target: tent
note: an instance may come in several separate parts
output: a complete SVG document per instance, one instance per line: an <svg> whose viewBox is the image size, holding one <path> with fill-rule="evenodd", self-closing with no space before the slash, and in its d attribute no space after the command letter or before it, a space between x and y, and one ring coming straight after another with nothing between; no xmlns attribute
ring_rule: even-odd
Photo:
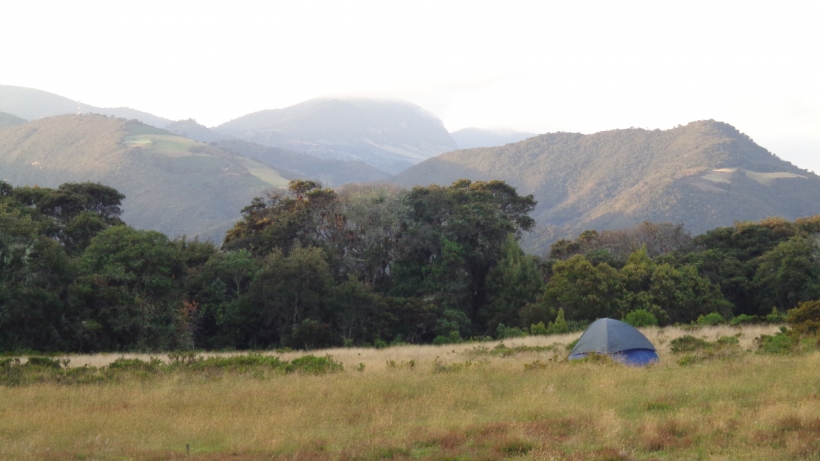
<svg viewBox="0 0 820 461"><path fill-rule="evenodd" d="M570 360L580 359L591 353L606 354L616 360L629 365L644 366L659 360L655 347L643 334L629 324L609 318L604 318L595 321L589 326L579 339L568 358Z"/></svg>

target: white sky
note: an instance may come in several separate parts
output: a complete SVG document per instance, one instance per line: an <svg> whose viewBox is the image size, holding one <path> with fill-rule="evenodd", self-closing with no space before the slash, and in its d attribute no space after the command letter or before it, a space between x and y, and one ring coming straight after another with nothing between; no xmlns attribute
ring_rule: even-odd
<svg viewBox="0 0 820 461"><path fill-rule="evenodd" d="M401 98L415 102L441 117L450 132L465 127L503 127L540 133L558 131L590 133L615 128L668 128L702 118L729 122L780 157L820 173L820 2L754 1L496 1L233 1L9 1L3 2L0 18L0 83L36 88L102 107L127 106L172 119L194 118L209 127L257 110L285 107L311 98L328 95L358 95Z"/></svg>

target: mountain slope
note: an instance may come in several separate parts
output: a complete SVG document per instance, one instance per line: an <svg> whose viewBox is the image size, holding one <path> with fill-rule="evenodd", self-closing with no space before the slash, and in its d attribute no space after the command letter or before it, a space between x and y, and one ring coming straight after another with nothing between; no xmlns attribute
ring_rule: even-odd
<svg viewBox="0 0 820 461"><path fill-rule="evenodd" d="M387 180L390 176L379 170L361 161L351 161L332 159L322 159L308 155L234 139L218 141L214 144L223 150L256 160L297 178L318 180L328 187L336 187L350 183L357 183L383 181Z"/></svg>
<svg viewBox="0 0 820 461"><path fill-rule="evenodd" d="M27 122L26 120L11 114L0 112L0 128L11 126L19 125Z"/></svg>
<svg viewBox="0 0 820 461"><path fill-rule="evenodd" d="M402 101L380 101L364 99L343 99L322 98L311 100L283 109L261 111L238 118L214 128L223 134L252 142L303 153L318 157L348 160L360 160L385 172L394 173L440 153L456 149L455 143L438 118L418 106Z"/></svg>
<svg viewBox="0 0 820 461"><path fill-rule="evenodd" d="M123 205L123 220L138 228L158 230L171 236L184 234L221 241L224 233L252 198L271 188L286 186L287 179L273 169L256 161L235 155L213 146L201 143L136 122L95 115L71 115L46 118L15 126L0 129L0 179L15 185L35 185L53 187L65 182L95 181L114 187L126 195Z"/></svg>
<svg viewBox="0 0 820 461"><path fill-rule="evenodd" d="M481 147L493 147L521 141L531 137L536 136L534 133L520 132L509 130L493 130L474 128L465 128L451 133L452 137L460 149L467 149Z"/></svg>
<svg viewBox="0 0 820 461"><path fill-rule="evenodd" d="M69 114L76 114L78 109L78 102L61 96L40 90L28 88L4 85L0 85L0 112L5 112L29 120L34 120L46 117ZM123 107L115 108L100 108L85 104L80 104L80 108L83 113L92 113L128 119L135 119L152 126L161 128L171 122L170 120L137 110Z"/></svg>
<svg viewBox="0 0 820 461"><path fill-rule="evenodd" d="M541 228L541 246L556 238L572 236L585 229L612 229L630 226L645 220L684 223L692 232L701 232L719 226L732 224L736 220L756 220L775 215L790 219L820 213L820 177L779 159L728 124L711 121L701 121L665 131L636 129L616 130L587 135L568 133L545 134L502 147L461 150L445 154L417 165L395 177L392 182L407 186L433 183L446 185L459 178L479 180L502 179L516 186L520 193L533 194L538 202L534 215Z"/></svg>

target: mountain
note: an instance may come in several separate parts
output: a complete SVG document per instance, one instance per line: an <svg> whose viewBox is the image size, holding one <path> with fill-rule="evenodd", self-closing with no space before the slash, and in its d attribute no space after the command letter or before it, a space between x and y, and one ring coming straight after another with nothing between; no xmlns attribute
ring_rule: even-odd
<svg viewBox="0 0 820 461"><path fill-rule="evenodd" d="M683 223L691 231L699 233L740 220L758 220L771 216L780 216L789 219L820 213L820 177L780 159L728 124L709 120L662 131L637 129L615 130L588 135L573 133L550 133L500 147L463 150L447 153L421 163L394 177L391 181L404 186L451 183L460 177L475 180L501 179L517 187L520 193L534 195L538 203L533 215L541 228L528 242L530 251L543 251L548 243L558 238L575 237L582 230L591 229L602 230L628 227L644 221Z"/></svg>
<svg viewBox="0 0 820 461"><path fill-rule="evenodd" d="M295 179L310 179L319 180L324 186L335 187L350 183L378 182L387 180L391 176L361 161L350 161L334 159L322 159L308 155L234 139L216 141L215 145L226 151L250 158L273 167Z"/></svg>
<svg viewBox="0 0 820 461"><path fill-rule="evenodd" d="M26 120L11 114L0 112L0 128L11 126L19 125L27 122Z"/></svg>
<svg viewBox="0 0 820 461"><path fill-rule="evenodd" d="M98 115L66 115L44 118L23 124L0 129L0 179L15 185L34 185L53 187L66 182L94 181L113 187L127 195L123 205L123 220L136 228L157 230L171 236L182 234L221 241L224 234L252 199L273 188L284 187L289 179L276 170L257 161L242 157L211 145L197 142L138 122Z"/></svg>
<svg viewBox="0 0 820 461"><path fill-rule="evenodd" d="M458 148L440 119L416 105L402 101L320 98L307 101L284 109L266 110L250 114L225 123L215 128L218 132L247 141L311 155L315 157L362 161L387 173L396 173L428 158Z"/></svg>
<svg viewBox="0 0 820 461"><path fill-rule="evenodd" d="M450 133L457 145L459 149L467 149L481 147L494 147L517 142L537 135L532 133L501 129L499 130L494 130L474 128L465 128L460 130Z"/></svg>
<svg viewBox="0 0 820 461"><path fill-rule="evenodd" d="M217 132L214 130L198 123L193 119L188 119L169 123L170 124L165 125L164 129L173 133L178 134L197 141L204 142L212 142L227 138L226 136Z"/></svg>
<svg viewBox="0 0 820 461"><path fill-rule="evenodd" d="M29 120L34 120L46 117L69 114L77 114L78 108L78 102L61 96L40 90L28 88L4 85L0 85L0 112L5 112ZM167 119L134 109L121 107L115 108L102 108L80 103L81 113L93 113L127 119L134 119L155 127L162 128L172 121Z"/></svg>

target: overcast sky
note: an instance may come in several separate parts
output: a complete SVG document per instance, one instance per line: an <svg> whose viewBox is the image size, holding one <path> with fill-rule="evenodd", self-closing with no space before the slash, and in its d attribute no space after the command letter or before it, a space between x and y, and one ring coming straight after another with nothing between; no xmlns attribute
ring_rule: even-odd
<svg viewBox="0 0 820 461"><path fill-rule="evenodd" d="M578 1L574 2L388 1L237 1L41 2L28 0L4 2L0 23L0 83L36 88L102 107L127 106L172 119L194 118L209 127L254 111L284 107L322 95L397 97L415 102L439 116L450 131L466 127L503 127L540 133L558 131L591 133L607 129L637 127L666 129L695 120L712 119L729 122L780 157L820 173L820 3L808 1Z"/></svg>

